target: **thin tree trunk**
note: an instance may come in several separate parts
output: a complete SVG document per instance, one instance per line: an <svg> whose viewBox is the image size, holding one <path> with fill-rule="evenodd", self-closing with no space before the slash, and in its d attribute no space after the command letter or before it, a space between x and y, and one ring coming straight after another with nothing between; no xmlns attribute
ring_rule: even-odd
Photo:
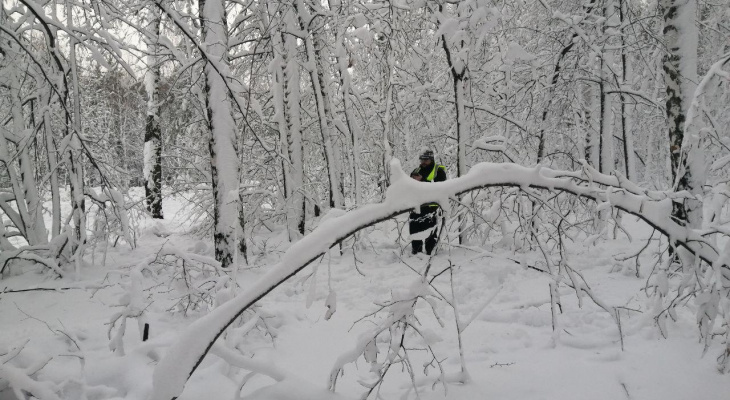
<svg viewBox="0 0 730 400"><path fill-rule="evenodd" d="M574 33L571 38L570 43L562 49L556 61L550 83L550 87L547 96L547 103L543 111L541 122L540 131L538 138L537 163L538 164L542 163L545 155L545 126L550 107L553 101L555 88L559 80L561 69L561 62L574 46L575 44L574 40L578 35Z"/></svg>
<svg viewBox="0 0 730 400"><path fill-rule="evenodd" d="M337 174L338 170L332 142L331 112L326 84L324 79L320 48L322 47L321 40L313 41L312 36L318 39L318 34L314 32L309 32L304 39L307 56L307 69L309 73L316 104L318 120L324 149L325 163L328 177L329 197L329 203L332 208L341 208L345 205L340 193L340 186ZM301 31L306 33L308 28L304 21L310 21L312 17L307 10L303 0L295 0L294 5Z"/></svg>
<svg viewBox="0 0 730 400"><path fill-rule="evenodd" d="M324 114L329 125L328 131L330 139L333 158L331 162L331 166L334 170L331 174L332 188L335 192L330 201L331 205L334 201L334 207L342 209L345 207L344 177L344 171L342 167L343 159L343 150L337 139L337 128L334 126L336 117L333 110L332 103L332 94L330 89L331 85L332 77L328 71L328 61L330 56L321 32L317 31L313 31L315 58L317 62L317 70L324 109Z"/></svg>
<svg viewBox="0 0 730 400"><path fill-rule="evenodd" d="M621 102L621 126L623 142L624 159L625 173L628 180L637 180L636 171L636 158L633 140L632 123L632 118L627 107L627 97L622 93L620 98ZM625 33L620 36L621 44L621 63L622 77L621 82L622 88L627 88L632 82L631 66L627 61L626 39ZM619 0L619 9L621 25L623 28L628 8L628 2L625 0Z"/></svg>
<svg viewBox="0 0 730 400"><path fill-rule="evenodd" d="M607 88L610 71L605 60L607 53L604 53L604 57L601 60L601 78L599 84L599 100L600 106L599 127L599 171L606 174L610 174L615 169L614 160L612 122L611 95L607 93Z"/></svg>
<svg viewBox="0 0 730 400"><path fill-rule="evenodd" d="M441 39L443 48L446 55L448 65L451 71L453 80L453 88L456 118L457 156L457 178L466 174L468 164L466 150L471 137L469 120L466 115L465 102L471 98L468 71L463 60L458 66L454 58L448 44L446 35L444 34ZM458 217L459 235L459 243L463 244L466 240L465 230L466 226L466 220L460 213ZM443 5L438 9L443 13Z"/></svg>
<svg viewBox="0 0 730 400"><path fill-rule="evenodd" d="M283 20L278 21L279 26L272 35L278 36L273 39L275 48L279 47L281 52L281 60L276 67L281 76L281 101L283 126L280 122L280 131L283 147L288 157L284 165L287 206L287 226L290 241L298 240L305 231L305 208L303 160L303 146L300 107L300 73L297 61L297 39L284 31L296 31L299 27L290 12L282 14ZM278 4L270 1L270 9L276 9Z"/></svg>
<svg viewBox="0 0 730 400"><path fill-rule="evenodd" d="M275 3L269 1L269 11L273 13L275 22L271 22L265 12L261 13L266 25L272 27L271 37L272 41L273 58L270 68L272 79L271 89L274 107L276 111L274 119L278 126L282 173L283 189L283 199L286 209L287 228L289 240L294 241L299 235L297 226L298 220L294 210L291 205L293 192L292 188L293 174L289 148L289 124L291 120L290 113L286 100L287 82L285 77L287 64L286 62L287 56L282 32L284 23L276 18L277 8Z"/></svg>
<svg viewBox="0 0 730 400"><path fill-rule="evenodd" d="M8 202L2 201L2 208L5 213L19 230L22 235L30 245L35 245L35 233L30 224L31 217L27 208L27 203L25 199L25 192L22 185L22 178L18 176L17 171L12 162L14 158L10 153L10 147L5 136L0 134L0 160L6 169L11 185L15 203L15 210Z"/></svg>
<svg viewBox="0 0 730 400"><path fill-rule="evenodd" d="M147 39L148 57L148 68L145 82L148 99L144 144L144 163L143 167L145 186L145 199L147 207L154 219L163 219L162 200L161 131L159 120L160 107L159 100L160 62L157 55L159 51L158 46L160 32L161 16L160 11L154 8L151 12L151 20L148 25L149 32L154 35L154 39Z"/></svg>
<svg viewBox="0 0 730 400"><path fill-rule="evenodd" d="M338 28L336 42L335 58L339 77L341 94L343 101L343 106L346 125L350 134L352 159L352 168L355 206L362 204L362 188L360 168L361 168L360 151L360 142L362 133L355 117L352 112L351 92L353 89L351 83L351 76L348 70L349 64L349 59L343 43L345 32L345 28ZM338 22L336 25L341 26ZM339 13L336 17L339 18Z"/></svg>
<svg viewBox="0 0 730 400"><path fill-rule="evenodd" d="M41 104L43 104L42 116L46 143L46 152L48 165L50 172L51 198L51 217L52 223L51 238L57 237L61 231L61 216L60 193L58 174L58 151L54 142L50 110L51 100L52 95L49 89L42 92Z"/></svg>
<svg viewBox="0 0 730 400"><path fill-rule="evenodd" d="M68 134L72 135L71 144L66 152L67 173L70 186L72 209L72 217L74 224L74 233L71 239L71 253L76 257L76 268L78 274L87 239L86 228L86 217L83 169L81 165L81 105L76 58L76 48L77 40L71 36L69 46L69 58L72 82L73 115L67 114L67 125L72 130ZM66 8L67 24L73 29L72 9L70 1L66 0ZM66 95L68 105L68 91Z"/></svg>
<svg viewBox="0 0 730 400"><path fill-rule="evenodd" d="M585 105L585 123L587 131L586 135L585 158L590 165L597 169L600 168L600 128L596 123L599 119L598 113L596 111L596 104L598 96L595 93L596 90L588 83L583 91L583 101Z"/></svg>
<svg viewBox="0 0 730 400"><path fill-rule="evenodd" d="M393 86L391 82L393 69L392 58L389 54L386 54L386 67L384 85L382 92L385 97L384 100L385 105L384 116L382 122L383 129L382 140L383 151L382 156L382 164L383 172L381 176L382 182L380 186L383 199L387 189L390 185L390 169L389 164L393 156L392 126L392 120L391 110L393 106Z"/></svg>

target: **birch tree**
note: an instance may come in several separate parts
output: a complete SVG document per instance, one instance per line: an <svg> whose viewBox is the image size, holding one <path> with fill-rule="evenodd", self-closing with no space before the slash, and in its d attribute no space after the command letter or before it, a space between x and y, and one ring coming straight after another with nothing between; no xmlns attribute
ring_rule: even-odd
<svg viewBox="0 0 730 400"><path fill-rule="evenodd" d="M664 37L666 52L663 58L664 79L666 87L666 113L669 125L669 141L671 173L674 190L691 192L691 197L685 198L683 202L674 202L673 217L694 227L700 227L702 219L702 205L697 196L701 194L704 181L704 162L699 147L699 139L691 137L697 132L685 131L687 113L697 82L697 57L698 33L695 25L696 7L696 0L663 0L661 4L664 21Z"/></svg>
<svg viewBox="0 0 730 400"><path fill-rule="evenodd" d="M0 153L13 190L11 195L4 193L0 202L0 209L9 220L11 229L3 229L3 238L0 242L5 251L0 256L0 274L17 261L22 265L23 261L41 264L62 277L68 265L74 265L77 274L86 261L84 257L89 241L87 220L90 209L86 204L88 199L102 211L94 213L97 220L105 219L106 226L98 230L100 241L113 231L132 245L123 197L108 174L110 170L89 144L81 103L83 96L84 67L90 65L110 67L104 55L126 67L117 50L118 39L107 32L91 28L106 25L95 18L102 14L98 3L86 14L78 13L75 3L54 1L44 5L22 0L11 9L13 14L8 16L4 2L0 20L0 46L3 58L0 64L0 87L6 88L9 96L3 96L10 118L2 121L2 133ZM69 189L69 207L64 215L61 205L62 194L61 177L65 178ZM45 228L43 203L48 197L51 202L50 212L51 230ZM89 187L83 170L91 171L102 191ZM97 57L92 62L79 55L78 48ZM21 236L23 240L10 244L9 236ZM89 39L81 42L80 36Z"/></svg>
<svg viewBox="0 0 730 400"><path fill-rule="evenodd" d="M211 167L211 180L214 202L214 216L213 214L215 257L224 269L233 266L237 246L236 235L240 212L239 181L239 168L237 150L236 127L229 98L229 90L223 78L229 76L228 38L225 0L200 0L198 4L200 16L202 37L202 47L206 53L204 94L209 135L209 147Z"/></svg>
<svg viewBox="0 0 730 400"><path fill-rule="evenodd" d="M268 9L272 19L272 43L274 55L271 65L273 81L272 85L273 97L275 102L280 144L283 155L282 165L284 181L284 196L286 211L286 222L289 239L293 241L301 236L305 229L305 199L303 191L304 180L303 151L300 103L300 72L297 60L297 39L290 33L299 29L291 8L287 7L282 3L268 2Z"/></svg>
<svg viewBox="0 0 730 400"><path fill-rule="evenodd" d="M161 13L155 8L150 10L150 14L148 27L151 37L146 39L148 55L147 72L145 79L145 86L148 98L147 105L147 116L146 120L143 161L143 174L145 190L145 199L148 209L154 219L163 219L162 206L162 148L159 103L160 61L158 55L158 44L160 35Z"/></svg>

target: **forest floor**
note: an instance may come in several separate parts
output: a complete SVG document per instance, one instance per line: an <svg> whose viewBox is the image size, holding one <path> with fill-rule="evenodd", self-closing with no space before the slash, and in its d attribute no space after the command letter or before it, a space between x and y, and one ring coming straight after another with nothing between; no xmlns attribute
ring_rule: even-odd
<svg viewBox="0 0 730 400"><path fill-rule="evenodd" d="M388 370L383 383L369 398L396 399L517 399L521 400L616 399L643 400L728 399L730 376L719 374L715 362L723 347L716 339L706 351L699 341L693 299L667 325L666 339L654 323L655 305L646 295L646 283L658 245L654 243L645 251L637 279L633 260L618 262L615 256L639 251L652 229L630 219L625 222L635 241L630 242L625 235L588 245L579 241L569 244L568 264L582 274L595 296L606 305L619 308L622 336L613 315L600 308L585 294L578 298L574 290L562 283L558 290L563 305L555 332L551 315L550 277L515 261L546 268L538 252L517 250L509 242L496 237L480 249L442 246L429 267L432 274L444 271L428 290L437 291L452 304L431 295L417 301L413 320L422 336L410 331L403 338L409 357ZM109 249L103 266L101 248L82 270L60 278L35 266L18 269L0 282L0 359L15 370L42 368L29 376L65 399L147 399L151 392L154 365L183 328L204 311L174 312L177 301L170 284L145 274L144 291L149 302L144 309L152 340L142 344L136 318L128 319L121 350L110 351L110 339L119 333L119 322L110 330L110 318L125 307L129 270L167 243L187 252L213 257L209 242L187 233L186 215L178 202L167 201L163 222L143 221L137 248L121 245ZM243 355L279 368L287 376L281 382L256 374L240 389L245 372L232 367L210 354L188 382L181 399L315 400L361 398L378 376L363 358L345 365L333 395L326 391L332 370L339 357L353 350L360 337L394 310L386 304L420 293L421 274L429 259L410 255L407 238L397 236L404 219L380 224L359 235L355 253L347 247L342 255L336 249L270 293L259 304L257 317L262 321L243 338L233 338ZM249 266L242 265L236 278L241 292L263 275L287 248L284 232L253 238ZM462 366L452 298L458 311L464 360L469 379L458 383ZM0 379L0 400L17 399L13 391ZM378 342L377 362L385 362L388 343ZM43 287L67 290L15 292L8 291ZM3 358L12 348L25 347L10 360ZM335 311L327 320L328 303Z"/></svg>

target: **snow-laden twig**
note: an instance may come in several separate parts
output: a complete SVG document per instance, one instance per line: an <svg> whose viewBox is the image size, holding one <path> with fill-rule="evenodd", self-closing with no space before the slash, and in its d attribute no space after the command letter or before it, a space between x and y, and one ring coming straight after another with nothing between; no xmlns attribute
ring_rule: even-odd
<svg viewBox="0 0 730 400"><path fill-rule="evenodd" d="M0 255L0 274L2 274L12 260L25 260L45 266L60 276L63 277L65 273L54 259L42 256L51 252L51 246L27 246L14 250L3 251Z"/></svg>
<svg viewBox="0 0 730 400"><path fill-rule="evenodd" d="M0 355L0 390L4 389L3 386L7 385L11 388L18 399L25 398L24 392L28 393L35 398L42 400L62 400L57 394L57 389L53 383L35 380L30 376L41 370L50 360L50 356L25 368L20 368L12 365L11 362L25 347L30 340L26 340L20 345L3 355Z"/></svg>

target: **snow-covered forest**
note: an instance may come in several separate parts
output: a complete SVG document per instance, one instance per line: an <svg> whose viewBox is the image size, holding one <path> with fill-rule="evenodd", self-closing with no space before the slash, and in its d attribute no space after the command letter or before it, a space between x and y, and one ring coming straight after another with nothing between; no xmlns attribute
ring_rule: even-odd
<svg viewBox="0 0 730 400"><path fill-rule="evenodd" d="M730 0L0 0L0 400L10 399L271 399L727 399L730 392ZM438 203L437 248L430 254L412 254L408 214ZM419 182L410 174L428 149L435 153L433 168L445 166L447 181Z"/></svg>

